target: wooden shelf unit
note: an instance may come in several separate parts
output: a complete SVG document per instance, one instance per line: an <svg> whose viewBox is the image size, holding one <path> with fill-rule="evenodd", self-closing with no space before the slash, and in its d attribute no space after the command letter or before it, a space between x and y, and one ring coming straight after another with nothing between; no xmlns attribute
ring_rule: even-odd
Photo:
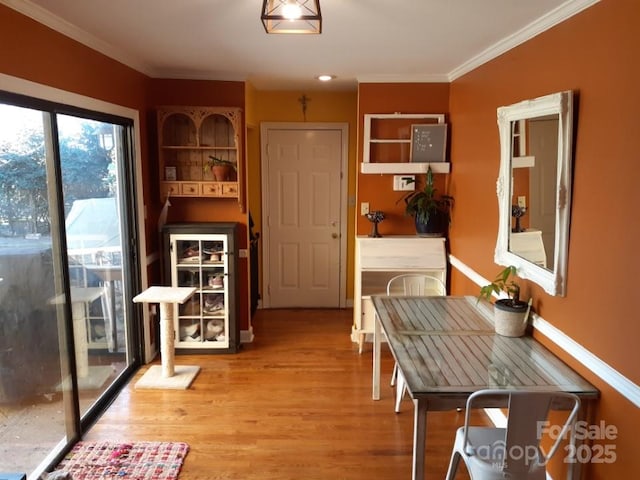
<svg viewBox="0 0 640 480"><path fill-rule="evenodd" d="M163 201L167 196L184 197L237 198L243 210L242 180L243 176L242 166L243 162L241 133L242 125L242 112L241 108L219 107L163 106L157 108L157 119L160 180L160 191ZM211 155L235 164L235 177L226 181L216 181L211 171L205 167Z"/></svg>

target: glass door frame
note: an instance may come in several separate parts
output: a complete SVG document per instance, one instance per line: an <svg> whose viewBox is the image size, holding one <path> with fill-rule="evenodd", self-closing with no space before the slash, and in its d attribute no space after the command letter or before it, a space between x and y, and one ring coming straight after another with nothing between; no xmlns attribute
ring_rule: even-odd
<svg viewBox="0 0 640 480"><path fill-rule="evenodd" d="M114 383L110 385L84 416L80 418L76 371L73 364L73 357L70 353L73 389L72 424L67 427L67 445L59 445L40 465L39 470L60 460L83 433L87 431L141 364L154 356L155 350L151 348L151 339L149 333L149 312L132 303L131 299L147 285L147 259L144 232L143 192L140 147L139 111L5 75L0 73L0 102L47 112L53 116L63 114L117 124L123 127L122 148L130 162L120 168L122 179L119 186L124 191L117 197L122 212L129 212L122 217L123 227L123 264L127 265L131 279L123 283L125 300L128 304L133 337L130 343L132 349L129 363ZM56 233L55 250L62 268L62 280L67 301L64 307L67 332L71 332L71 312L66 241L62 234L64 221L64 204L58 201L51 221L61 230ZM52 119L51 139L53 144L55 189L60 198L62 190L59 154L57 140L56 122Z"/></svg>

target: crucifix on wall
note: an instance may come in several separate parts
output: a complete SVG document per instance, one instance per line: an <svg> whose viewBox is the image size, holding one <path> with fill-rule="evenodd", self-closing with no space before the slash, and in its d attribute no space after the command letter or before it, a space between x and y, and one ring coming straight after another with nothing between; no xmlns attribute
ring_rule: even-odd
<svg viewBox="0 0 640 480"><path fill-rule="evenodd" d="M302 96L298 98L298 101L301 105L303 116L304 121L306 121L306 114L308 103L308 102L312 100L304 94L302 94Z"/></svg>

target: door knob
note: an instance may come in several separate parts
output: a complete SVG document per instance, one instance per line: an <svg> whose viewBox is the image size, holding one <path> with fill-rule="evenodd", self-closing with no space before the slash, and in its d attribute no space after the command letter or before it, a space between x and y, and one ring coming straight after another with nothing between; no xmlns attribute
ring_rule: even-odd
<svg viewBox="0 0 640 480"><path fill-rule="evenodd" d="M332 233L332 238L337 239L339 236L337 233Z"/></svg>

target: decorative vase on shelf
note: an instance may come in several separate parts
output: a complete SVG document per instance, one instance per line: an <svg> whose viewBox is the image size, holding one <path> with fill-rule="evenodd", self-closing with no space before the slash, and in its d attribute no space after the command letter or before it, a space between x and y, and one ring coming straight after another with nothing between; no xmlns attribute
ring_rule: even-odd
<svg viewBox="0 0 640 480"><path fill-rule="evenodd" d="M512 229L512 233L518 233L526 231L521 226L520 219L524 216L526 212L526 208L518 205L512 205L512 215L515 219L515 225Z"/></svg>
<svg viewBox="0 0 640 480"><path fill-rule="evenodd" d="M383 237L378 231L378 224L386 217L382 211L371 211L365 215L370 222L372 222L372 230L368 237L377 238Z"/></svg>

